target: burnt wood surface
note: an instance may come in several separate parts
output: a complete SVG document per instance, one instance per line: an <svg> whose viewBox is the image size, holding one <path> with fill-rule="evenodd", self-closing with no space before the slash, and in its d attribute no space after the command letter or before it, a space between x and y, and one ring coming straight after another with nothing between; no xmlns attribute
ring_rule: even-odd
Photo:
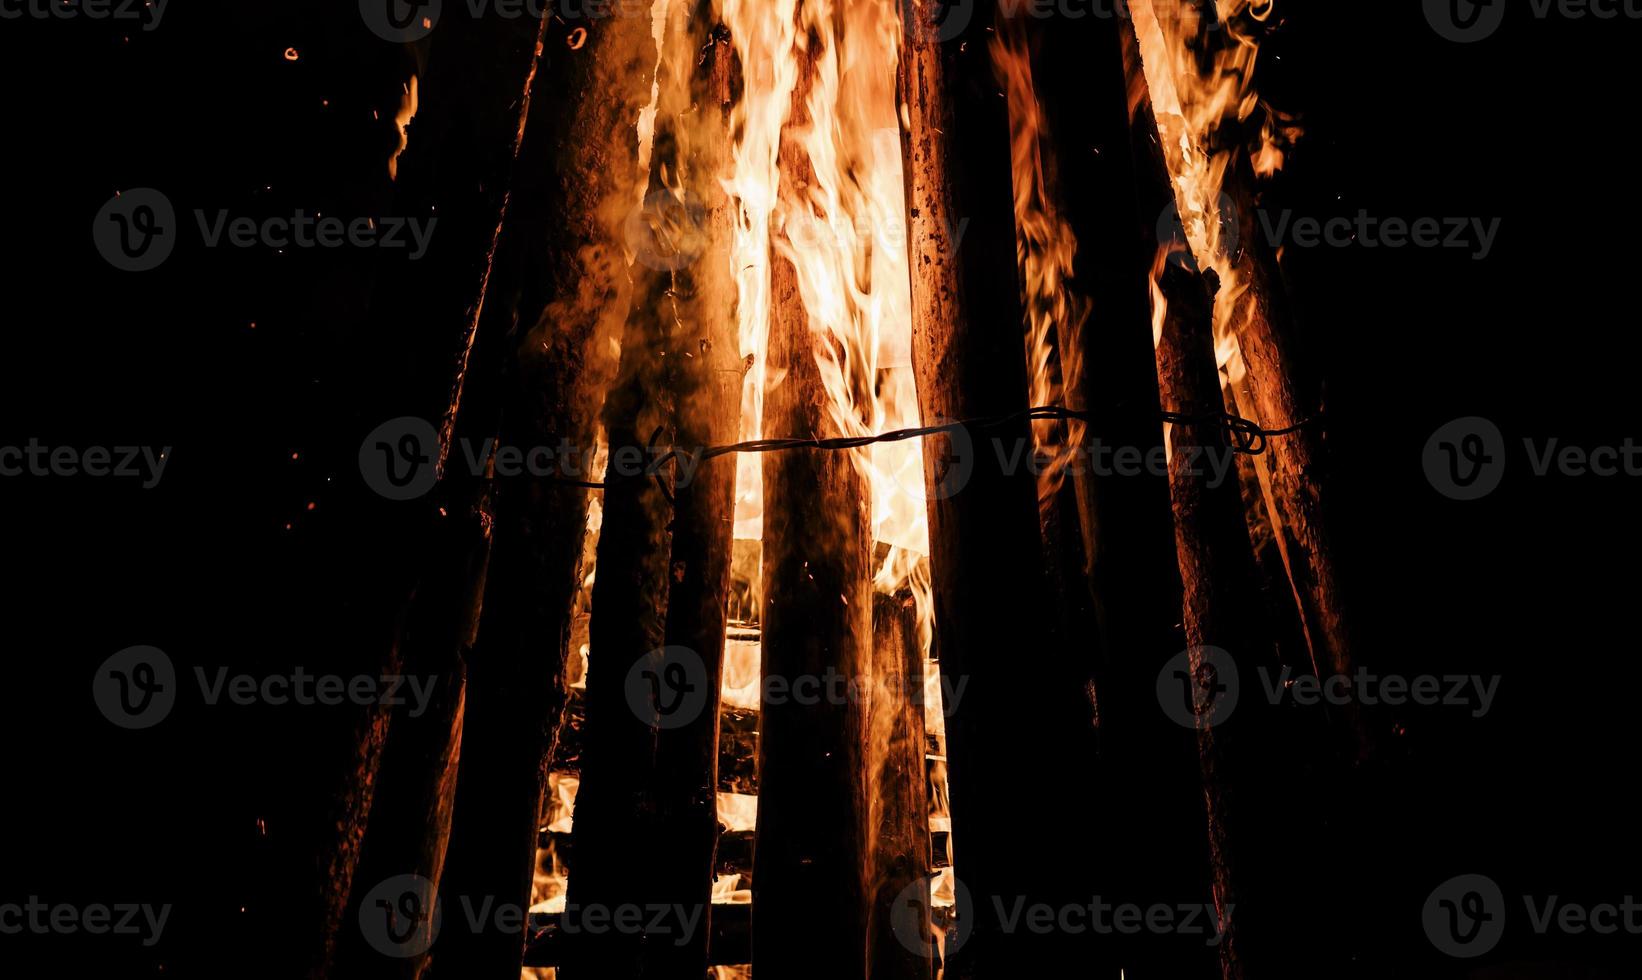
<svg viewBox="0 0 1642 980"><path fill-rule="evenodd" d="M1085 694L1089 651L1068 649L1057 631L1042 563L1035 480L1030 471L1006 472L995 448L1032 446L1025 422L924 439L938 658L952 689L965 685L946 721L956 873L974 902L974 928L947 975L1011 977L1048 971L1071 958L1089 963L1096 947L1092 935L1042 935L1006 930L997 909L1019 902L1061 904L1087 892L1104 861L1091 850L1069 857L1051 844L1063 835L1086 835L1097 806L1091 767L1095 750L1091 706ZM966 30L943 41L933 4L912 0L904 5L906 36L900 74L913 319L913 363L924 424L1013 413L1027 408L1023 326L1015 258L1008 110L998 92L986 42L997 4L977 2ZM1024 839L1007 831L1021 811L1031 812L1036 833ZM1032 787L1026 798L998 791L997 776L1004 771L1015 785Z"/></svg>

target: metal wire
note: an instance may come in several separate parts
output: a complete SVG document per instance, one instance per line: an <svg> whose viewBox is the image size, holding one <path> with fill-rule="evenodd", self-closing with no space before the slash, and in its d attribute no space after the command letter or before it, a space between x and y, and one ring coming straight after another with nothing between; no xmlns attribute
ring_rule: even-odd
<svg viewBox="0 0 1642 980"><path fill-rule="evenodd" d="M877 443L890 443L958 430L995 428L1020 422L1041 420L1094 421L1096 413L1053 406L1041 406L1010 414L894 430L874 435L832 437L821 439L784 438L751 440L722 446L702 447L694 451L675 447L660 456L647 470L670 503L674 499L661 474L662 468L676 456L692 457L699 453L699 463L721 456L744 453L764 453L802 449L833 451L855 449ZM1160 421L1178 424L1217 424L1228 438L1227 445L1233 452L1250 456L1264 454L1269 438L1290 435L1315 423L1314 417L1283 428L1268 429L1238 415L1222 412L1197 415L1174 412L1157 412ZM607 482L560 481L592 489L605 489ZM654 452L664 431L658 427L649 438L649 448Z"/></svg>

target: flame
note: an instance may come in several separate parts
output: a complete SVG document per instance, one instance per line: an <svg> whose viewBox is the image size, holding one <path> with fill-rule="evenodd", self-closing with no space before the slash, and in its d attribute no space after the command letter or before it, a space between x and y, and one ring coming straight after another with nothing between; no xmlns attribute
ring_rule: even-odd
<svg viewBox="0 0 1642 980"><path fill-rule="evenodd" d="M402 86L403 96L395 117L395 124L398 140L397 145L388 162L388 169L390 180L396 180L398 161L409 143L409 128L418 110L418 85L417 76L412 74Z"/></svg>
<svg viewBox="0 0 1642 980"><path fill-rule="evenodd" d="M724 13L744 65L744 93L733 118L736 141L733 176L726 185L739 210L735 250L743 351L752 361L743 399L743 437L760 437L770 303L770 261L777 254L793 263L809 321L831 420L842 434L863 436L918 424L918 413L911 364L910 300L898 121L893 98L900 34L899 8L890 0L726 1ZM911 441L853 451L870 485L874 539L891 547L873 580L880 591L921 590L916 570L929 545L920 447ZM743 456L738 473L736 535L751 539L761 535L763 505L757 457ZM776 156L784 140L801 147L814 175L804 187L783 186ZM804 63L810 72L806 125L791 125L793 94ZM928 602L919 602L921 632L927 631Z"/></svg>
<svg viewBox="0 0 1642 980"><path fill-rule="evenodd" d="M1182 226L1200 268L1215 270L1221 284L1215 305L1214 326L1218 363L1233 384L1242 378L1242 361L1231 326L1250 298L1247 275L1238 266L1235 234L1240 222L1225 189L1226 175L1242 146L1219 139L1221 129L1245 124L1262 106L1253 80L1260 39L1245 28L1272 22L1277 0L1214 0L1217 21L1206 20L1207 0L1132 0L1131 7L1147 84L1175 188ZM1259 176L1270 176L1283 166L1285 147L1300 137L1302 128L1290 117L1266 107L1258 149L1251 153L1252 167Z"/></svg>
<svg viewBox="0 0 1642 980"><path fill-rule="evenodd" d="M750 366L742 395L742 439L762 438L762 391L780 378L766 377L772 260L777 256L793 264L832 424L839 434L862 437L920 424L912 364L911 305L899 116L895 93L902 24L897 0L725 0L723 14L742 64L744 90L732 115L734 174L724 183L737 215L733 257L738 279L741 349ZM926 725L940 745L945 735L937 667L932 662L933 606L922 451L919 441L876 443L852 452L869 485L873 538L885 547L873 577L874 589L889 594L910 591L926 667ZM759 457L748 454L738 460L735 536L754 542L762 537L763 506ZM729 705L757 705L758 648L756 642L736 642L733 635L726 656L724 695ZM778 156L784 144L805 156L811 179L800 187L783 181ZM751 828L754 800L734 807L735 797L720 793L720 821L742 820ZM793 123L793 99L802 71L809 72L801 124ZM720 882L714 892L740 896L740 882ZM944 777L936 795L944 800Z"/></svg>
<svg viewBox="0 0 1642 980"><path fill-rule="evenodd" d="M1064 377L1077 374L1076 349L1059 349L1058 336L1077 336L1092 310L1087 298L1069 289L1078 244L1070 225L1057 211L1052 176L1046 169L1041 147L1048 134L1047 123L1036 95L1029 45L1023 17L1002 16L989 46L995 74L1004 88L1009 107L1018 261L1021 273L1021 296L1026 322L1026 352L1032 406L1062 404ZM1047 419L1033 422L1034 450L1046 461L1038 479L1040 504L1046 505L1064 481L1066 468L1076 447L1075 436L1064 423Z"/></svg>
<svg viewBox="0 0 1642 980"><path fill-rule="evenodd" d="M551 843L537 849L535 872L533 876L530 913L563 913L566 901L567 877L565 866L558 860L555 844ZM542 828L555 834L569 834L572 828L574 804L579 786L579 777L553 771L548 778L547 821Z"/></svg>

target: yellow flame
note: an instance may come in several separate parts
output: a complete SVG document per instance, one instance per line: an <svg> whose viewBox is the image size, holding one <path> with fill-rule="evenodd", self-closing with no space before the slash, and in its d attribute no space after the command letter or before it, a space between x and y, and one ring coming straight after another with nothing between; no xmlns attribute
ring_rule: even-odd
<svg viewBox="0 0 1642 980"><path fill-rule="evenodd" d="M1240 146L1218 144L1214 136L1226 123L1244 124L1261 105L1253 79L1260 41L1236 26L1247 22L1266 23L1276 14L1276 0L1214 0L1219 25L1209 28L1196 4L1187 0L1132 0L1131 6L1146 79L1170 169L1186 237L1201 268L1215 270L1220 282L1214 313L1217 359L1234 383L1243 374L1240 353L1230 328L1241 305L1249 301L1247 277L1238 269L1233 245L1225 235L1238 227L1238 217L1230 208L1224 182ZM1285 147L1300 136L1301 129L1291 118L1269 111L1262 127L1260 148L1251 155L1254 171L1265 177L1282 167ZM1208 62L1200 62L1196 42L1206 34L1216 42Z"/></svg>
<svg viewBox="0 0 1642 980"><path fill-rule="evenodd" d="M1088 299L1069 289L1078 244L1069 223L1057 212L1053 182L1045 167L1042 148L1049 131L1035 88L1028 40L1023 17L1000 17L990 47L995 74L1004 87L1010 118L1014 205L1022 303L1025 314L1026 350L1031 405L1063 405L1063 378L1077 374L1076 349L1058 347L1057 325L1069 336L1077 336L1091 311ZM1062 483L1075 445L1075 436L1062 421L1040 420L1033 423L1034 450L1047 461L1038 479L1040 503L1047 503Z"/></svg>
<svg viewBox="0 0 1642 980"><path fill-rule="evenodd" d="M734 112L734 173L726 185L738 208L735 248L743 353L752 360L743 398L743 438L762 435L762 386L780 380L765 377L772 256L779 255L794 264L832 421L841 434L868 435L918 424L918 412L911 363L911 322L899 132L894 95L900 36L899 7L891 0L726 0L724 14L743 63L744 94ZM874 580L881 591L926 587L915 572L929 545L920 446L903 441L855 451L856 459L869 478L874 539L891 547ZM750 540L761 536L763 504L757 457L743 456L737 474L736 535ZM777 156L784 139L802 149L814 177L805 187L782 186ZM806 125L791 125L793 94L803 65L810 71ZM928 635L929 602L919 600L920 633Z"/></svg>

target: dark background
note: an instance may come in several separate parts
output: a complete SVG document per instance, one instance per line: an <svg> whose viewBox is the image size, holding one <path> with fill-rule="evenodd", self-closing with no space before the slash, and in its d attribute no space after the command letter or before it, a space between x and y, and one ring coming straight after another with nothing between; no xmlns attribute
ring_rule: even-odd
<svg viewBox="0 0 1642 980"><path fill-rule="evenodd" d="M0 20L4 212L0 233L0 444L171 445L175 457L154 491L118 479L0 479L0 552L3 556L5 803L0 812L0 901L171 902L177 907L157 948L116 939L0 937L0 962L41 952L58 968L119 964L125 976L278 972L286 913L316 821L311 795L340 723L326 708L205 708L189 698L157 729L130 734L111 727L89 697L94 667L134 643L160 646L187 672L195 663L257 672L354 663L341 628L360 545L343 518L364 494L350 448L384 414L370 402L408 357L390 342L357 342L380 257L345 249L290 253L183 246L157 272L116 272L92 248L91 219L115 191L152 185L189 212L382 214L404 52L367 34L350 3L175 3L157 31L78 20ZM1499 674L1500 696L1486 719L1446 710L1407 714L1358 839L1297 825L1286 861L1326 863L1357 884L1350 945L1365 976L1468 976L1425 943L1418 909L1434 885L1462 872L1490 874L1506 892L1614 902L1642 888L1631 791L1637 478L1533 477L1520 446L1524 436L1594 447L1642 434L1630 393L1642 346L1635 331L1630 181L1639 21L1535 20L1517 3L1497 37L1472 45L1451 44L1429 29L1418 4L1290 0L1261 61L1261 92L1307 127L1270 199L1301 214L1502 218L1494 254L1479 263L1462 250L1290 248L1287 257L1313 368L1323 381L1342 564L1357 595L1365 661L1380 671ZM1451 502L1425 481L1420 452L1438 425L1471 414L1495 420L1512 450L1501 489L1479 502ZM1523 927L1518 901L1504 943L1472 969L1558 962L1573 978L1634 970L1637 938L1542 939Z"/></svg>

